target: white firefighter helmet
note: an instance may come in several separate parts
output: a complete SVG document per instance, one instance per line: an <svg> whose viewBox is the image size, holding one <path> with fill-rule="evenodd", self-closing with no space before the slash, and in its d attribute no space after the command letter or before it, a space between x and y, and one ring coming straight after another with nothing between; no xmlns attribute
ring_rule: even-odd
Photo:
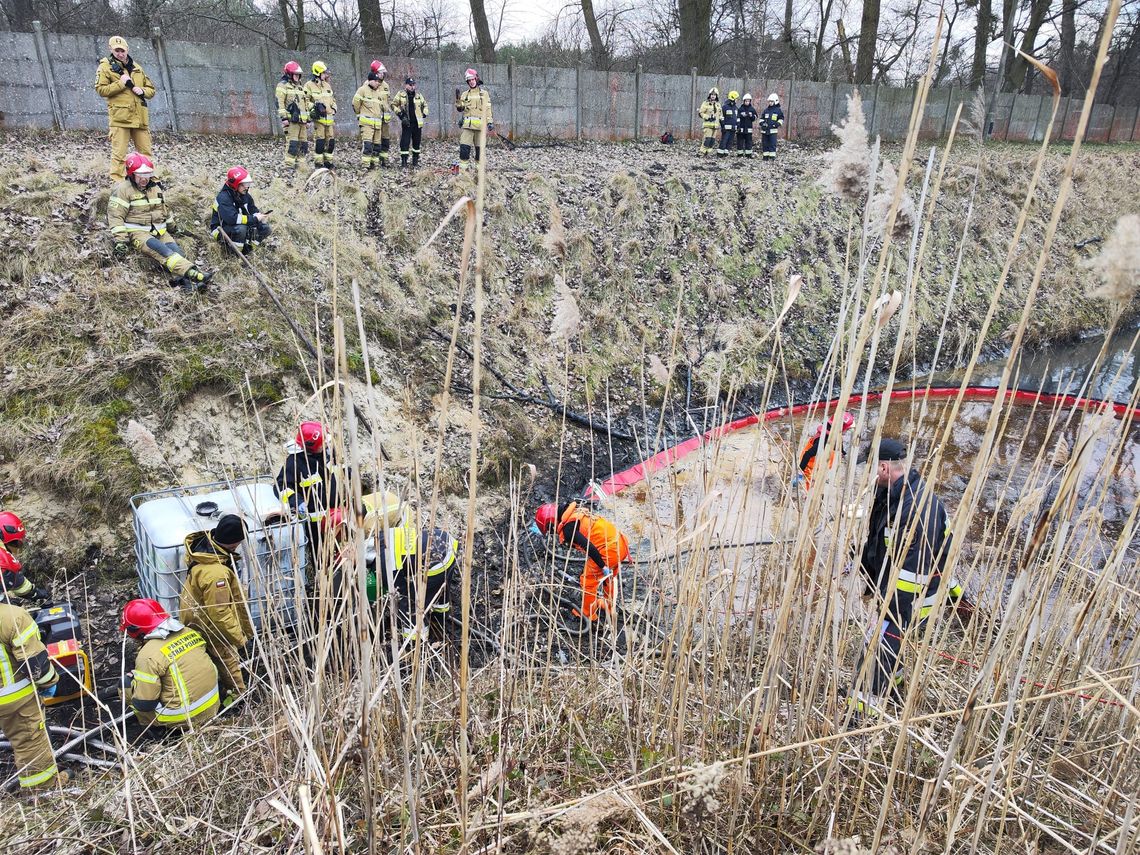
<svg viewBox="0 0 1140 855"><path fill-rule="evenodd" d="M772 93L768 96L767 100L770 105L774 103L776 104L780 103L780 99L778 93Z"/></svg>

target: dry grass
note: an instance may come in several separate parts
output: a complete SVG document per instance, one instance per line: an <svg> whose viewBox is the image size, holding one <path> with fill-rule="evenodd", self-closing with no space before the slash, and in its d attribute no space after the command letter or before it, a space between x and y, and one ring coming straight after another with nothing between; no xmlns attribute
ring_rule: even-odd
<svg viewBox="0 0 1140 855"><path fill-rule="evenodd" d="M503 193L503 179L473 178L473 201L434 267L412 255L453 197L413 210L394 197L380 220L351 192L297 218L308 229L333 213L345 226L336 279L312 257L320 240L304 237L282 254L289 305L319 314L320 342L337 367L320 401L358 478L344 488L358 498L363 474L378 488L402 486L427 521L463 522L462 600L453 594L462 648L393 633L394 614L333 599L322 576L312 606L321 630L304 644L268 634L257 641L257 691L245 713L175 743L134 752L122 769L81 777L71 799L3 806L3 834L14 852L198 852L754 852L1017 851L1128 852L1138 840L1136 758L1140 593L1124 570L1135 563L1140 512L1134 505L1108 555L1086 568L1115 463L1136 441L1123 422L1094 423L1110 453L1094 460L1087 441L1056 457L1065 412L1055 412L1046 441L1032 447L1009 426L1009 407L995 406L978 459L1008 448L1030 474L1023 493L1049 502L1003 498L996 509L983 505L981 485L994 469L977 466L955 520L986 520L980 540L966 548L960 522L957 574L984 595L990 615L962 631L943 619L909 633L907 696L879 719L854 723L839 688L864 680L853 668L865 624L874 625L877 605L848 613L843 564L865 532L823 500L830 484L847 497L863 494L869 477L853 463L823 472L802 508L784 491L776 505L802 515L793 540L769 546L721 550L698 513L691 542L632 567L624 648L613 631L575 648L553 631L550 586L565 564L535 558L523 525L535 501L533 473L511 462L494 497L506 509L493 529L479 484L488 462L479 449L505 433L485 396L494 383L478 368L480 352L516 383L534 384L537 372L603 420L613 412L611 384L646 401L645 363L656 383L677 384L677 365L702 378L715 424L750 383L757 409L770 404L797 376L797 341L813 332L816 393L846 398L868 385L876 363L890 365L888 384L901 383L905 349L964 311L918 285L922 271L948 264L976 224L945 215L935 201L950 190L940 171L923 179L915 212L923 243L891 245L907 185L893 192L882 243L843 215L841 229L816 220L825 204L813 190L782 211L807 233L838 232L830 304L815 306L791 263L778 285L745 265L728 278L711 248L737 245L738 197L726 192L705 210L679 205L666 216L677 237L667 253L644 240L636 268L622 227L649 222L645 176L620 175L594 189L614 203L612 212L551 199L537 180L526 205ZM399 338L430 318L451 331L445 365L433 366L434 424L413 393L401 394L406 466L395 472L355 423L354 399L378 422L371 354L404 352L398 344L371 347L386 329ZM1003 305L1029 313L1057 228L1049 229L1043 255L1018 262L1020 232L1004 227L1010 266L1037 270L1033 288L1017 288L1017 277L962 278L972 315L999 324ZM50 361L54 383L18 401L29 424L46 425L85 383L73 368L81 345L65 342ZM158 358L186 366L240 316L226 308L194 316L203 343L168 318ZM584 330L548 340L550 295L562 275L584 308ZM470 414L464 426L449 423L453 378L470 384ZM247 373L266 354L297 351L266 324L267 346L229 369ZM554 467L570 466L571 429L562 423L551 436ZM379 271L359 244L366 224L386 234ZM644 484L645 495L680 502L679 485L666 476ZM348 548L362 589L365 533L352 525ZM1021 209L1046 208L1033 230L1061 211L1036 193L1036 177ZM755 607L737 615L725 606L734 584L746 585ZM17 348L28 348L50 321L42 317L17 328ZM646 454L662 440L664 414L646 413ZM695 320L714 307L734 324L710 331ZM904 180L912 175L914 138L897 157ZM36 447L23 435L4 454L23 459ZM439 489L466 476L464 503ZM598 435L593 454L613 462L612 444ZM529 322L511 303L529 298L537 308ZM153 380L175 406L182 387ZM131 384L116 394L139 396L140 375L128 372ZM882 429L860 414L857 429L869 437ZM654 277L668 255L677 279ZM1028 170L1052 168L1055 156L1044 153ZM868 186L880 175L876 152L868 166ZM982 330L962 384L978 364ZM473 369L456 348L459 341L475 353ZM399 287L387 262L407 270ZM132 416L115 411L109 429ZM1078 484L1094 485L1078 504ZM21 288L36 281L21 267Z"/></svg>

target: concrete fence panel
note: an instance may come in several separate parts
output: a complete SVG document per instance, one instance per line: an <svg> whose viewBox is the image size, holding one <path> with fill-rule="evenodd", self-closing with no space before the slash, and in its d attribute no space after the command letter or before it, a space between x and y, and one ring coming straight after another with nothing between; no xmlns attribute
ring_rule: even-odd
<svg viewBox="0 0 1140 855"><path fill-rule="evenodd" d="M53 128L53 121L33 36L27 33L0 32L0 79L4 79L4 85L0 87L0 128ZM94 80L93 68L90 81Z"/></svg>
<svg viewBox="0 0 1140 855"><path fill-rule="evenodd" d="M1108 104L1094 104L1090 114L1090 120L1086 135L1087 141L1091 142L1108 143L1110 138L1115 111L1113 106Z"/></svg>
<svg viewBox="0 0 1140 855"><path fill-rule="evenodd" d="M645 73L642 77L642 133L648 136L657 137L666 132L672 132L678 139L687 137L690 124L690 115L697 107L691 103L690 78L686 76Z"/></svg>
<svg viewBox="0 0 1140 855"><path fill-rule="evenodd" d="M1061 139L1070 141L1074 139L1079 121L1080 115L1083 109L1083 99L1069 99L1068 109L1064 116L1062 128L1060 134Z"/></svg>
<svg viewBox="0 0 1140 855"><path fill-rule="evenodd" d="M575 118L577 91L577 75L575 69L520 66L515 69L516 79L518 116L502 129L518 135L563 138L573 137L576 131Z"/></svg>
<svg viewBox="0 0 1140 855"><path fill-rule="evenodd" d="M582 124L583 136L594 139L627 139L633 137L635 132L635 74L619 72L601 72L587 70L582 75L583 82L582 101Z"/></svg>
<svg viewBox="0 0 1140 855"><path fill-rule="evenodd" d="M1130 142L1136 125L1140 108L1134 107L1117 107L1113 120L1109 142Z"/></svg>
<svg viewBox="0 0 1140 855"><path fill-rule="evenodd" d="M1012 100L1005 138L1010 141L1031 141L1036 134L1037 118L1041 105L1040 96L1032 96L1017 94Z"/></svg>

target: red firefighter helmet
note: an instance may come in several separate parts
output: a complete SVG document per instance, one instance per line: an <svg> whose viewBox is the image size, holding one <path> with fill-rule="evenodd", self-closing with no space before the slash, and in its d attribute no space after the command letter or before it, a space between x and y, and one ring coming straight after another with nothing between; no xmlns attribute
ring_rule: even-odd
<svg viewBox="0 0 1140 855"><path fill-rule="evenodd" d="M151 599L137 599L129 601L124 608L119 631L124 631L133 638L139 639L158 628L170 616L158 601Z"/></svg>
<svg viewBox="0 0 1140 855"><path fill-rule="evenodd" d="M4 545L19 544L25 540L26 530L19 516L10 511L2 511L0 515L0 540Z"/></svg>
<svg viewBox="0 0 1140 855"><path fill-rule="evenodd" d="M547 503L538 507L535 513L535 522L539 529L543 534L547 534L556 522L558 514L557 507L554 503Z"/></svg>
<svg viewBox="0 0 1140 855"><path fill-rule="evenodd" d="M326 532L337 532L339 528L345 525L345 513L343 508L339 507L333 507L328 510L322 520L322 529Z"/></svg>
<svg viewBox="0 0 1140 855"><path fill-rule="evenodd" d="M240 166L235 166L228 170L226 176L225 185L231 189L235 190L242 184L251 182L250 173L244 168Z"/></svg>
<svg viewBox="0 0 1140 855"><path fill-rule="evenodd" d="M137 152L133 152L125 158L125 168L127 176L132 177L148 177L152 175L154 171L153 162L146 156Z"/></svg>
<svg viewBox="0 0 1140 855"><path fill-rule="evenodd" d="M478 74L476 70L472 68L468 68L465 72L465 80L478 79Z"/></svg>
<svg viewBox="0 0 1140 855"><path fill-rule="evenodd" d="M324 428L321 422L314 421L307 421L302 423L296 436L296 443L310 453L318 453L322 451L324 446Z"/></svg>
<svg viewBox="0 0 1140 855"><path fill-rule="evenodd" d="M302 74L302 68L298 62L294 61L288 61L283 68L283 73L287 75Z"/></svg>
<svg viewBox="0 0 1140 855"><path fill-rule="evenodd" d="M371 72L378 74L386 74L387 70L383 63L379 60L373 60L370 66Z"/></svg>
<svg viewBox="0 0 1140 855"><path fill-rule="evenodd" d="M855 421L854 417L850 412L844 411L841 418L841 432L845 433L853 427ZM822 436L825 428L830 429L834 422L834 417L829 417L826 422L818 425L815 430L813 436L818 437Z"/></svg>

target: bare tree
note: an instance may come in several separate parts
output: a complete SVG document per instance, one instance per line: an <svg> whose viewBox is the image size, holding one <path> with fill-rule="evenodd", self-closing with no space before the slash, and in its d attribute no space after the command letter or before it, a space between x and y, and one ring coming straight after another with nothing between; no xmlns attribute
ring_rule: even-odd
<svg viewBox="0 0 1140 855"><path fill-rule="evenodd" d="M701 74L711 71L713 48L710 28L712 8L712 0L678 0L679 14L681 52L686 67L696 67Z"/></svg>
<svg viewBox="0 0 1140 855"><path fill-rule="evenodd" d="M984 85L987 63L986 59L988 47L993 35L994 19L992 11L992 0L977 0L978 11L974 37L973 55L970 73L969 84L971 89L979 89Z"/></svg>
<svg viewBox="0 0 1140 855"><path fill-rule="evenodd" d="M1023 34L1020 46L1020 51L1025 54L1034 55L1036 48L1036 41L1041 28L1048 14L1052 0L1030 0L1030 16ZM1006 77L1006 88L1011 91L1019 91L1025 83L1029 64L1020 54L1016 54L1011 57L1007 66Z"/></svg>
<svg viewBox="0 0 1140 855"><path fill-rule="evenodd" d="M380 0L358 0L360 28L364 46L366 52L373 56L388 55L390 47L389 35L385 27L380 6Z"/></svg>
<svg viewBox="0 0 1140 855"><path fill-rule="evenodd" d="M472 19L476 35L475 46L476 56L481 63L494 63L496 52L495 42L492 36L484 0L470 0Z"/></svg>
<svg viewBox="0 0 1140 855"><path fill-rule="evenodd" d="M581 6L586 29L589 37L594 67L599 69L608 67L608 52L604 43L595 13L592 0L581 0Z"/></svg>
<svg viewBox="0 0 1140 855"><path fill-rule="evenodd" d="M306 49L306 38L305 23L304 0L278 0L278 4L287 47L288 49L302 51Z"/></svg>
<svg viewBox="0 0 1140 855"><path fill-rule="evenodd" d="M876 51L880 18L880 6L881 0L864 0L862 11L855 75L855 82L859 84L868 84L872 82L875 69Z"/></svg>

